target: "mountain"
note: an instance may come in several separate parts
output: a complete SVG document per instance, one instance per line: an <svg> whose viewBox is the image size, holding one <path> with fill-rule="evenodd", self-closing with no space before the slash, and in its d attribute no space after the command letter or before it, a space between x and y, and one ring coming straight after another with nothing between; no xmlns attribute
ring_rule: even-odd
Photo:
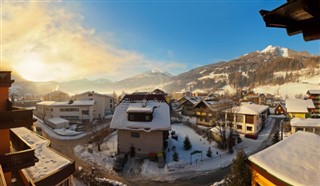
<svg viewBox="0 0 320 186"><path fill-rule="evenodd" d="M107 79L89 80L85 78L77 80L62 82L53 82L37 83L25 81L20 76L13 86L12 91L21 94L44 94L57 89L73 94L91 90L104 93L106 92L121 91L129 92L138 91L151 91L158 87L169 93L185 91L187 90L194 91L218 91L227 90L231 92L239 88L252 88L273 86L272 90L283 87L287 84L292 83L310 83L317 86L320 82L320 56L314 56L305 51L299 52L290 49L277 46L273 46L269 45L264 49L251 52L229 61L222 61L218 63L210 64L193 69L187 72L182 73L175 76L168 72L163 72L156 70L151 70L129 78L124 79L120 81L113 82ZM267 90L262 88L257 90ZM295 87L299 87L297 84Z"/></svg>
<svg viewBox="0 0 320 186"><path fill-rule="evenodd" d="M154 89L153 87L156 87L156 85L164 84L171 80L173 76L171 73L167 72L163 72L156 70L150 70L138 75L128 78L124 79L120 81L116 82L114 88L118 90L131 91L131 90L136 91L134 90L143 91L148 91Z"/></svg>
<svg viewBox="0 0 320 186"><path fill-rule="evenodd" d="M234 89L241 88L252 88L267 85L281 85L290 82L296 82L316 76L320 77L320 56L313 56L306 52L299 52L289 49L270 45L260 51L256 51L243 55L238 58L226 62L222 62L199 67L173 77L171 83L165 86L164 89L169 92L176 92L188 90L193 90L218 91L224 88Z"/></svg>

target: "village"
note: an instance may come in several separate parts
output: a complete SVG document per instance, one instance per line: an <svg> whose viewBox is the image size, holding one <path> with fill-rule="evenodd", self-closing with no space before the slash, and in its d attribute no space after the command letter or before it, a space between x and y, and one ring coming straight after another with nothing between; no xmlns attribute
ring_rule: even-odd
<svg viewBox="0 0 320 186"><path fill-rule="evenodd" d="M319 43L314 40L320 40L320 0L289 0L285 2L243 1L100 1L45 1L1 2L0 101L0 186L155 186L276 186L299 185L320 186L320 168L319 163L320 147L320 66ZM285 37L278 30L285 31L288 36L299 35L301 37ZM280 28L275 31L264 27Z"/></svg>
<svg viewBox="0 0 320 186"><path fill-rule="evenodd" d="M54 91L37 100L25 98L11 97L12 104L19 106L27 105L28 108L34 108L34 116L36 120L33 129L36 135L44 135L52 141L64 141L65 145L71 140L85 139L82 143L72 146L71 153L57 148L61 152L76 159L75 164L76 175L74 180L82 180L85 174L93 175L97 172L102 172L114 175L109 179L105 177L94 179L90 175L86 182L98 182L116 183L111 179L117 179L128 185L128 179L139 181L173 182L188 177L192 177L207 172L214 172L231 165L239 150L248 154L255 180L251 182L258 183L268 178L269 170L276 171L276 175L282 175L281 169L274 170L273 166L267 166L267 172L258 167L264 167L264 161L271 161L258 155L260 150L267 149L261 152L268 153L269 149L276 148L281 140L300 156L304 156L300 146L293 147L290 145L291 141L309 136L317 141L320 131L320 90L305 90L305 95L296 99L284 99L270 94L256 93L250 90L242 90L234 95L186 91L182 93L168 94L159 89L150 92L136 92L119 96L103 94L91 91L71 96L61 91ZM287 175L284 170L285 177L277 178L279 182L291 183L294 178ZM299 158L307 164L312 164L312 159ZM281 147L280 152L287 150Z"/></svg>

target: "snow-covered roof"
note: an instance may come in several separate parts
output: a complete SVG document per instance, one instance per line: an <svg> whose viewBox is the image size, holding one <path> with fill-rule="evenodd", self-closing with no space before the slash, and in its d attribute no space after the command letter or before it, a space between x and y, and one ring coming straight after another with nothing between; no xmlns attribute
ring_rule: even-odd
<svg viewBox="0 0 320 186"><path fill-rule="evenodd" d="M48 106L53 104L57 102L55 101L43 101L36 104L37 105L41 105Z"/></svg>
<svg viewBox="0 0 320 186"><path fill-rule="evenodd" d="M129 101L122 101L116 108L112 119L110 128L118 129L137 130L143 130L148 132L154 130L168 130L171 128L170 117L170 109L167 103L161 101L161 102L154 100L150 100L146 102L146 107L142 107L142 101L131 102ZM153 112L153 117L152 121L148 122L144 121L129 121L128 118L128 109L132 111L141 111L153 109L155 107L156 107Z"/></svg>
<svg viewBox="0 0 320 186"><path fill-rule="evenodd" d="M186 96L185 99L190 102L194 105L200 101L202 100L198 97L191 97L191 98Z"/></svg>
<svg viewBox="0 0 320 186"><path fill-rule="evenodd" d="M56 102L51 106L93 106L94 104L94 100L76 100L72 102L66 101L68 102Z"/></svg>
<svg viewBox="0 0 320 186"><path fill-rule="evenodd" d="M140 106L136 107L138 106L129 106L126 112L129 113L152 113L153 111L153 107L148 106L144 107L141 107L141 104Z"/></svg>
<svg viewBox="0 0 320 186"><path fill-rule="evenodd" d="M44 101L37 103L37 105L54 106L90 106L94 105L94 100L76 100L71 102L69 101L62 102L52 101Z"/></svg>
<svg viewBox="0 0 320 186"><path fill-rule="evenodd" d="M289 184L290 185L320 185L320 175L319 177L320 169L319 163L320 147L319 149L320 136L315 134L306 132L298 131L298 132L272 146L249 157L250 161L262 168L272 175Z"/></svg>
<svg viewBox="0 0 320 186"><path fill-rule="evenodd" d="M65 123L67 123L65 122L69 123L69 121L59 117L55 117L53 118L49 118L48 121L54 124Z"/></svg>
<svg viewBox="0 0 320 186"><path fill-rule="evenodd" d="M23 169L24 172L29 175L30 178L35 181L40 180L52 174L61 169L65 166L72 163L71 161L65 158L49 148L50 141L46 139L42 138L31 131L24 127L19 127L21 128L15 128L11 129L12 131L26 141L31 147L35 149L35 155L39 160L40 161L36 162L34 166L27 168Z"/></svg>
<svg viewBox="0 0 320 186"><path fill-rule="evenodd" d="M258 115L264 112L269 109L269 107L264 105L259 105L251 103L247 103L249 104L243 104L239 106L235 106L231 109L226 110L226 112L233 112L237 114L243 114L254 115Z"/></svg>
<svg viewBox="0 0 320 186"><path fill-rule="evenodd" d="M209 100L202 100L195 104L193 108L197 107L197 105L199 105L202 101L210 110L214 111L218 111L220 108L220 110L228 108L229 108L233 105L231 105L233 101L229 99L222 99L217 101Z"/></svg>
<svg viewBox="0 0 320 186"><path fill-rule="evenodd" d="M320 94L320 89L316 89L318 90L308 90L308 93L311 94Z"/></svg>
<svg viewBox="0 0 320 186"><path fill-rule="evenodd" d="M308 113L308 108L315 108L315 107L311 99L304 100L300 99L288 99L287 98L286 103L287 112L295 112Z"/></svg>
<svg viewBox="0 0 320 186"><path fill-rule="evenodd" d="M293 118L290 122L291 126L302 127L320 127L320 119L312 118L303 119L299 118Z"/></svg>
<svg viewBox="0 0 320 186"><path fill-rule="evenodd" d="M102 94L97 92L91 91L86 91L88 92L79 93L81 94L77 94L73 97L77 97L81 95L86 95L91 94L96 96L107 97L113 97L111 96L106 94Z"/></svg>

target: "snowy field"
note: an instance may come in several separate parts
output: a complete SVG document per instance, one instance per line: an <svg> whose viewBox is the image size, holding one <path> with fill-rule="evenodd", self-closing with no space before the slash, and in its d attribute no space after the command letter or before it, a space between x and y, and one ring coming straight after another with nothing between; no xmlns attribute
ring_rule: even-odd
<svg viewBox="0 0 320 186"><path fill-rule="evenodd" d="M227 153L226 151L222 151L216 148L215 142L210 144L207 140L193 131L190 127L186 126L181 123L172 125L172 128L178 137L178 141L170 137L168 140L168 147L166 153L166 164L164 168L158 168L158 163L147 160L143 160L140 171L135 176L136 179L144 179L158 181L171 181L180 178L193 176L199 173L204 172L213 171L231 164L236 155L237 150L242 149L248 154L251 154L259 150L262 146L266 145L275 120L271 118L269 118L265 128L260 132L257 140L248 139L241 135L242 141L234 147L235 152L232 154ZM114 154L116 153L117 145L117 137L116 132L106 138L101 146L101 152L98 152L97 148L93 148L93 152L89 153L87 149L91 147L87 145L77 145L74 150L76 155L85 161L90 163L99 165L102 168L106 170L112 171L112 164L114 160ZM185 151L183 148L183 142L187 134L192 144L192 149ZM172 147L175 146L179 156L179 161L175 163L172 159ZM202 159L200 153L194 154L190 164L190 153L196 151L202 151ZM207 157L206 155L209 145L212 151L212 158ZM125 168L130 166L125 165Z"/></svg>

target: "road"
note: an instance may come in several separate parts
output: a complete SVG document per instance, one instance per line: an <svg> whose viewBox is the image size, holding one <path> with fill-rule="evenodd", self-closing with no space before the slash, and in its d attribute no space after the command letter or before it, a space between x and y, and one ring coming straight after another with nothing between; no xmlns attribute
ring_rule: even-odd
<svg viewBox="0 0 320 186"><path fill-rule="evenodd" d="M199 174L200 173L195 172L194 177L190 177L176 180L171 182L161 182L147 181L139 179L139 180L126 179L116 174L110 174L110 172L105 172L101 169L98 173L99 176L104 177L122 182L127 184L131 186L138 186L142 185L147 186L151 185L164 186L168 185L175 186L195 186L193 185L202 186L206 186L211 184L215 182L221 181L224 177L228 175L231 169L231 165L227 167L223 168L215 171L203 173ZM78 158L74 153L74 147L79 144L83 144L87 143L91 136L86 136L82 138L73 140L61 140L53 138L48 135L43 131L43 135L51 141L51 147L56 150L76 161L76 167L80 166L87 170L91 170L92 165ZM271 133L268 140L261 147L258 151L260 151L266 148L272 144L272 134L278 130L280 125L281 119L276 118L276 120Z"/></svg>

